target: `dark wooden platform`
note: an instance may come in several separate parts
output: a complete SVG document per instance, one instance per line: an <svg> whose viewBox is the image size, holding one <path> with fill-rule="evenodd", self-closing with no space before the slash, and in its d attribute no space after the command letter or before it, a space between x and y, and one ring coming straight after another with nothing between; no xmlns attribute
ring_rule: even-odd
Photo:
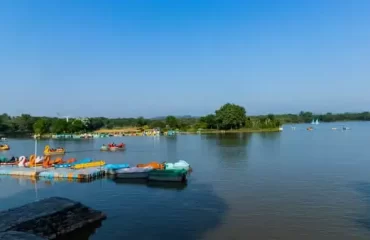
<svg viewBox="0 0 370 240"><path fill-rule="evenodd" d="M27 233L46 239L54 239L82 228L95 223L100 222L106 218L105 214L99 211L90 208L80 203L65 198L53 197L34 202L17 208L10 209L6 211L0 212L0 239L23 239L20 233ZM12 235L13 233L13 238L8 238ZM33 239L29 237L28 239Z"/></svg>

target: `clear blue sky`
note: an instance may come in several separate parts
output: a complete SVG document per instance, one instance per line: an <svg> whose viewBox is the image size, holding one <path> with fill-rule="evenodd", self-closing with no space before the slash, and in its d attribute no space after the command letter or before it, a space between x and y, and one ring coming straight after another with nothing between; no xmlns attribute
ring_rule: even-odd
<svg viewBox="0 0 370 240"><path fill-rule="evenodd" d="M54 1L2 0L0 4L0 60L1 106L0 111L15 115L22 113L55 116L57 112L69 116L150 117L172 114L177 115L200 115L212 112L222 104L228 102L243 105L249 114L296 112L307 110L317 112L366 111L370 109L370 1L330 0L253 1L187 0L84 1L74 0Z"/></svg>

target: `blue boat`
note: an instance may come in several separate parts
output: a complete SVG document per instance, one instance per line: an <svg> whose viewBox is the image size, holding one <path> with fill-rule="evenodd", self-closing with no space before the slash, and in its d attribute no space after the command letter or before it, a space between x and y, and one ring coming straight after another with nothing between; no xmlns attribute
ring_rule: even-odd
<svg viewBox="0 0 370 240"><path fill-rule="evenodd" d="M68 168L73 166L77 164L80 164L92 162L92 159L90 158L84 158L86 159L77 160L77 161L72 163L60 164L54 165L55 168Z"/></svg>
<svg viewBox="0 0 370 240"><path fill-rule="evenodd" d="M108 164L104 166L105 169L110 170L116 170L124 168L129 168L129 164Z"/></svg>

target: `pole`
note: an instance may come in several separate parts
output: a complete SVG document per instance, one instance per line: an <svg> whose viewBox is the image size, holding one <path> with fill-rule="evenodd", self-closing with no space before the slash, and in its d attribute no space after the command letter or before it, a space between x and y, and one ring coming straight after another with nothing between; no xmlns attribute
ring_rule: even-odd
<svg viewBox="0 0 370 240"><path fill-rule="evenodd" d="M35 186L36 200L37 202L38 198L37 179L36 173L37 173L36 165L37 151L37 136L35 133L34 137L35 141L35 163L34 167L35 175L34 173L35 179Z"/></svg>

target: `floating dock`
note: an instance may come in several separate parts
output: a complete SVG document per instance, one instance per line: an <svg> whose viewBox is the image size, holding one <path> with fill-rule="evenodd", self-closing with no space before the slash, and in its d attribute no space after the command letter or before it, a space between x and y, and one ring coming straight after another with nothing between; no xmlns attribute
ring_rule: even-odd
<svg viewBox="0 0 370 240"><path fill-rule="evenodd" d="M32 168L28 168L15 166L0 166L0 175L22 176L26 176L36 178L36 177L52 179L57 178L76 179L85 180L89 180L102 177L105 175L105 170L102 168L92 168L80 169L76 170L67 168L51 168L45 169L41 167Z"/></svg>
<svg viewBox="0 0 370 240"><path fill-rule="evenodd" d="M90 168L74 170L75 169L62 168L59 168L55 169L47 169L43 171L38 174L38 177L43 178L47 178L54 179L58 178L77 179L82 179L86 180L103 177L105 174L105 170L102 168Z"/></svg>
<svg viewBox="0 0 370 240"><path fill-rule="evenodd" d="M38 239L54 239L71 233L77 230L88 226L95 223L100 223L107 217L104 213L90 208L80 203L65 198L55 197L54 197L27 204L23 206L0 212L0 239ZM77 238L71 238L72 239L79 239Z"/></svg>
<svg viewBox="0 0 370 240"><path fill-rule="evenodd" d="M43 167L29 168L14 166L1 166L0 169L0 175L5 175L20 176L37 177L40 172L44 171Z"/></svg>

